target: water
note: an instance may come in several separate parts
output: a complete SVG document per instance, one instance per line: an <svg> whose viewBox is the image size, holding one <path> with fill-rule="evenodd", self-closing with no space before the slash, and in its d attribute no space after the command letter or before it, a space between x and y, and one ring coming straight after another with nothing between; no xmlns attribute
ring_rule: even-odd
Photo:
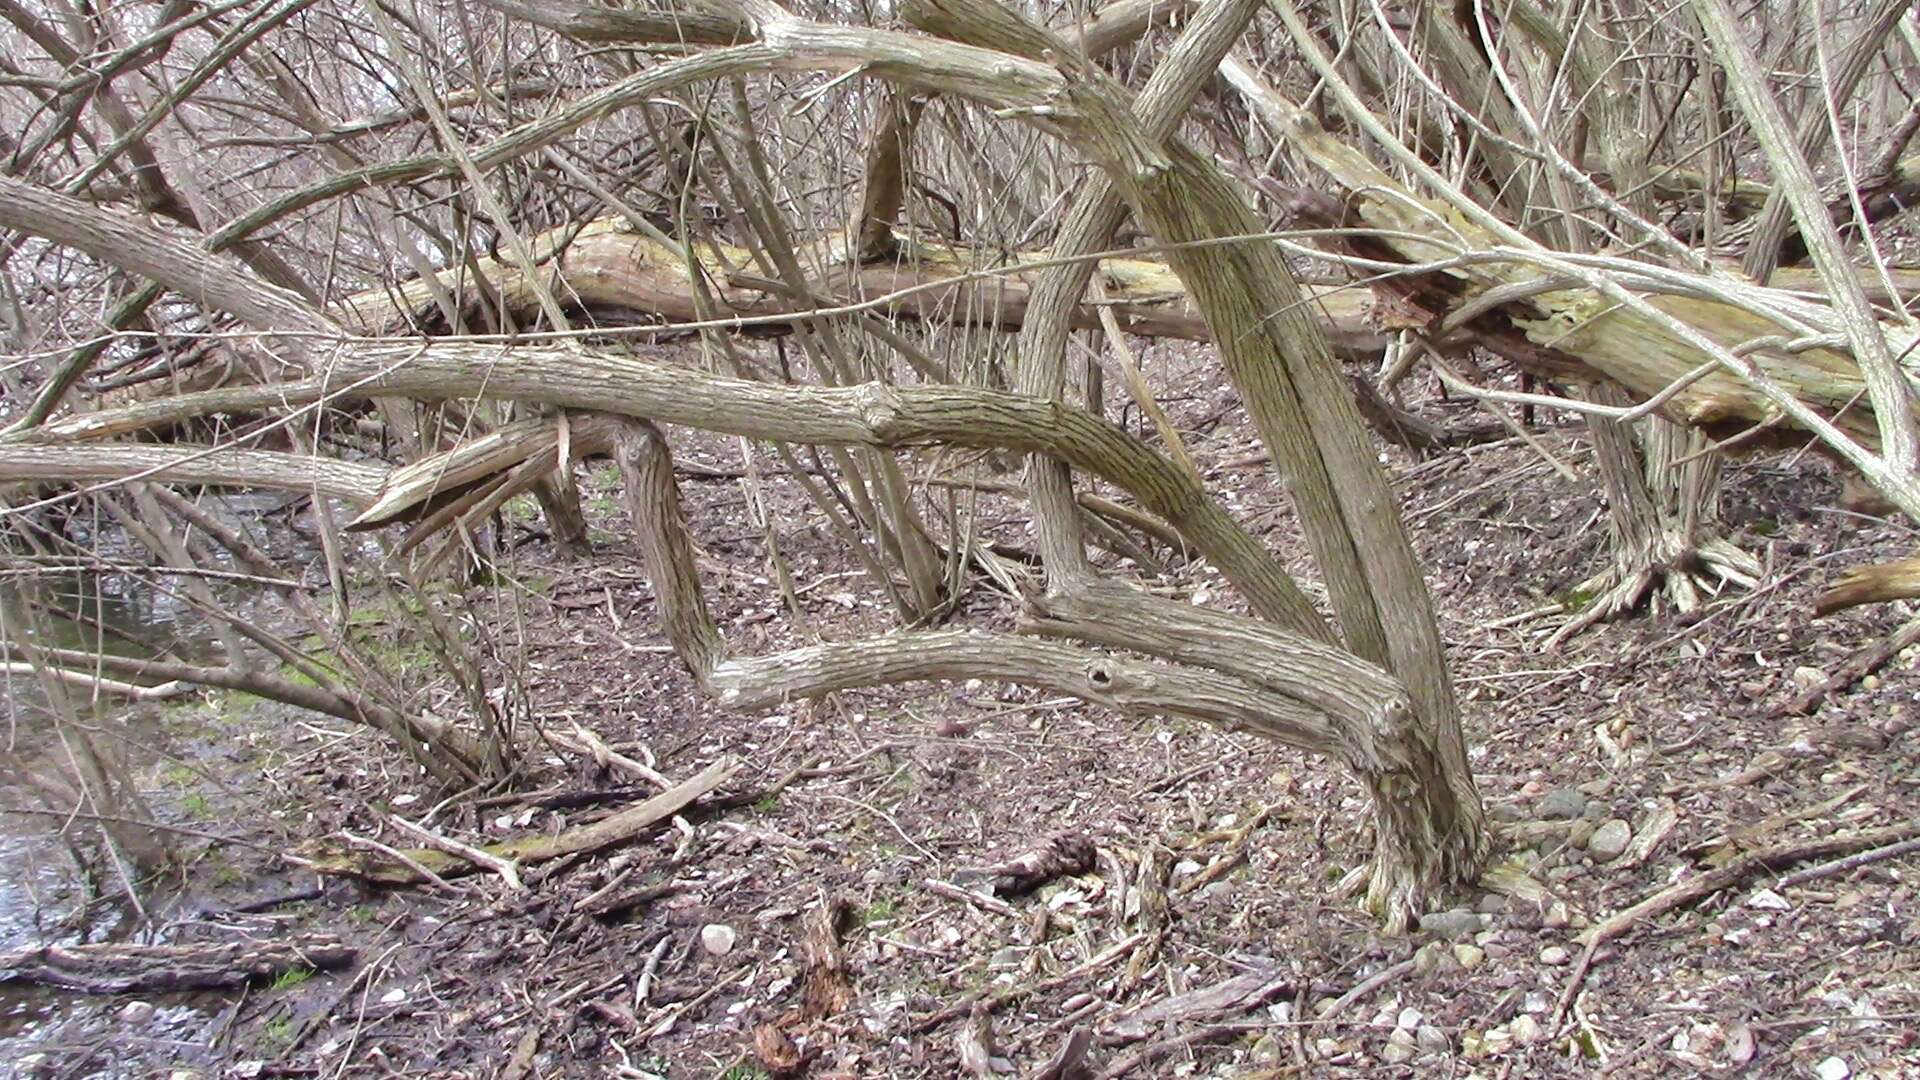
<svg viewBox="0 0 1920 1080"><path fill-rule="evenodd" d="M148 1077L207 1063L231 1002L226 995L93 996L0 984L0 1077ZM152 940L150 927L128 903L119 876L99 859L91 828L72 822L72 844L60 834L63 822L43 814L0 813L0 952L48 945L127 939ZM4 604L9 633L24 634L49 647L102 651L113 655L207 659L217 654L208 629L184 598L129 574L64 569L23 579L0 577L0 604ZM0 674L0 808L46 811L49 804L22 777L67 775L69 748L56 730L53 713L36 676ZM99 729L93 740L144 788L161 764L153 751L169 741L153 706L127 706L109 698L90 703L84 687L71 693L82 721ZM221 515L240 525L281 501L271 496L237 496L219 501ZM139 558L123 538L105 530L92 536L69 533L105 560ZM313 555L291 529L253 530L278 555ZM141 899L160 923L180 899L161 885ZM257 599L236 586L214 587L223 601L247 611Z"/></svg>
<svg viewBox="0 0 1920 1080"><path fill-rule="evenodd" d="M221 1001L183 999L128 1011L132 998L87 996L0 984L0 1076L130 1078L163 1075L168 1067L200 1061ZM92 876L112 873L78 853L94 847L87 826L75 825L72 847L60 834L61 821L38 814L0 813L0 952L47 945L110 940L131 936L140 925L117 880L96 881ZM75 574L33 592L125 635L103 634L95 624L36 611L35 637L56 647L99 648L118 654L157 653L163 645L177 645L183 633L176 604L163 598L109 595L98 578ZM6 705L0 759L25 775L64 775L67 749L53 728L53 717L37 678L27 675L0 679ZM13 777L0 776L0 803L11 809L46 809L47 803ZM111 732L128 720L128 711L107 701L82 718ZM153 762L129 755L123 763L136 774ZM144 742L153 736L135 724L128 731ZM120 739L100 738L102 747L125 748ZM85 709L85 693L74 695Z"/></svg>

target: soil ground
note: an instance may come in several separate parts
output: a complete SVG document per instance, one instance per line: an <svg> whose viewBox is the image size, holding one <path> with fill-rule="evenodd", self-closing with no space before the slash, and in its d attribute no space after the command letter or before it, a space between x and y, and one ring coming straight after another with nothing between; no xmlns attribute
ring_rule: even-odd
<svg viewBox="0 0 1920 1080"><path fill-rule="evenodd" d="M1897 604L1813 620L1810 599L1842 566L1910 553L1912 530L1838 509L1836 479L1818 458L1773 453L1729 466L1727 535L1769 566L1763 586L1682 618L1660 613L1600 626L1545 654L1551 617L1526 618L1602 565L1607 528L1582 429L1570 422L1540 429L1539 443L1580 478L1570 481L1518 440L1388 462L1433 589L1464 708L1477 780L1502 831L1500 864L1539 886L1534 896L1464 893L1419 933L1387 938L1341 886L1369 852L1362 790L1327 762L1199 724L1118 715L1040 694L968 683L845 695L764 715L733 715L704 700L651 625L652 600L604 471L584 474L597 556L571 564L534 543L516 549L509 586L474 591L472 611L523 665L511 686L554 731L580 724L677 781L728 754L745 762L719 805L699 804L637 844L529 870L523 891L482 874L436 889L381 890L289 869L274 851L343 829L379 834L390 811L475 842L575 825L653 792L580 756L536 748L518 794L446 804L368 735L230 700L168 709L166 722L209 743L197 761L238 789L198 825L266 848L186 842L194 867L167 909L194 934L274 936L324 929L361 947L356 967L229 995L164 1001L157 1022L117 1000L82 1024L43 1031L21 1075L149 1075L161 1065L207 1075L754 1078L797 1054L811 1077L950 1077L979 1066L1031 1077L1078 1030L1092 1037L1088 1076L1920 1075L1920 857L1911 855L1788 886L1770 869L1641 923L1598 951L1573 990L1583 928L1743 851L1911 821L1920 802L1919 676L1912 651L1803 718L1780 712L1810 681L1893 632L1910 613ZM771 584L765 541L736 482L683 483L714 612L739 652L762 653L805 640ZM1215 492L1303 574L1308 564L1285 497L1227 391L1166 396ZM766 478L767 511L812 625L837 638L890 625L892 613L784 478ZM1088 871L985 907L932 888L1061 834L1089 837L1098 853ZM1235 603L1210 569L1174 560L1151 584L1200 603ZM680 462L737 467L735 444L675 433ZM982 588L956 622L1004 625L1007 605ZM1207 385L1168 352L1151 353L1165 385ZM634 904L595 916L590 899L656 885ZM994 504L1000 539L1022 543L1017 507ZM316 895L243 916L239 903L312 890ZM50 1014L47 999L14 999L15 1024ZM1620 826L1629 852L1598 862Z"/></svg>

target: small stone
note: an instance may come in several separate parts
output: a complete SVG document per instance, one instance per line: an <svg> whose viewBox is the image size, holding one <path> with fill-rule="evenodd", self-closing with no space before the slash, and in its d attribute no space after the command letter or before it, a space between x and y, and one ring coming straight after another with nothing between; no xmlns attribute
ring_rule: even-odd
<svg viewBox="0 0 1920 1080"><path fill-rule="evenodd" d="M1568 962L1570 954L1566 948L1559 946L1549 946L1541 951L1539 958L1542 963L1552 966L1560 966Z"/></svg>
<svg viewBox="0 0 1920 1080"><path fill-rule="evenodd" d="M1484 962L1488 953L1483 949L1473 945L1465 944L1456 944L1453 948L1453 956L1462 968L1470 971L1479 968Z"/></svg>
<svg viewBox="0 0 1920 1080"><path fill-rule="evenodd" d="M1865 676L1861 680L1861 685L1864 690L1873 691L1880 689L1882 685L1882 681L1879 676L1870 674Z"/></svg>
<svg viewBox="0 0 1920 1080"><path fill-rule="evenodd" d="M1406 1029L1415 1029L1420 1026L1424 1018L1422 1013L1416 1008L1408 1007L1400 1010L1396 1017L1396 1027Z"/></svg>
<svg viewBox="0 0 1920 1080"><path fill-rule="evenodd" d="M1508 903L1506 897L1498 893L1488 893L1479 898L1474 909L1480 914L1497 915L1505 913L1508 909Z"/></svg>
<svg viewBox="0 0 1920 1080"><path fill-rule="evenodd" d="M1781 911L1790 910L1791 906L1790 902L1773 890L1766 888L1761 888L1752 894L1747 901L1747 905L1756 909Z"/></svg>
<svg viewBox="0 0 1920 1080"><path fill-rule="evenodd" d="M1575 821L1569 830L1567 838L1569 844L1576 849L1586 849L1596 829L1596 825L1592 822L1583 818Z"/></svg>
<svg viewBox="0 0 1920 1080"><path fill-rule="evenodd" d="M1546 795L1540 802L1537 811L1537 816L1544 820L1573 820L1579 818L1587 805L1588 798L1576 788L1567 787L1554 790Z"/></svg>
<svg viewBox="0 0 1920 1080"><path fill-rule="evenodd" d="M1422 1053L1435 1054L1443 1054L1451 1051L1451 1041L1445 1032L1437 1026L1428 1024L1419 1026L1416 1032L1416 1042Z"/></svg>
<svg viewBox="0 0 1920 1080"><path fill-rule="evenodd" d="M712 956L725 956L733 950L737 940L737 932L731 927L724 924L713 923L703 927L700 934L701 945Z"/></svg>
<svg viewBox="0 0 1920 1080"><path fill-rule="evenodd" d="M1563 901L1556 900L1550 904L1541 919L1541 925L1548 929L1565 929L1571 924L1571 913L1567 904Z"/></svg>
<svg viewBox="0 0 1920 1080"><path fill-rule="evenodd" d="M386 1005L397 1005L406 1001L408 997L406 989L396 987L382 995L380 1003Z"/></svg>
<svg viewBox="0 0 1920 1080"><path fill-rule="evenodd" d="M1485 924L1482 916L1465 909L1454 909L1446 911L1430 913L1421 917L1420 926L1422 931L1443 939L1452 940L1466 937L1481 930Z"/></svg>
<svg viewBox="0 0 1920 1080"><path fill-rule="evenodd" d="M1381 1056L1389 1063L1403 1063L1412 1059L1418 1052L1417 1040L1413 1032L1402 1028L1395 1028L1389 1036Z"/></svg>
<svg viewBox="0 0 1920 1080"><path fill-rule="evenodd" d="M1819 669L1807 666L1797 666L1791 674L1791 679L1801 690L1812 690L1823 685L1827 677L1825 673Z"/></svg>
<svg viewBox="0 0 1920 1080"><path fill-rule="evenodd" d="M122 1022L133 1025L143 1024L152 1019L156 1011L155 1006L145 1001L132 1001L121 1009L118 1015Z"/></svg>
<svg viewBox="0 0 1920 1080"><path fill-rule="evenodd" d="M1276 1066L1283 1059L1283 1052L1280 1042L1270 1034L1262 1035L1250 1050L1250 1057L1253 1064L1264 1067Z"/></svg>
<svg viewBox="0 0 1920 1080"><path fill-rule="evenodd" d="M1515 1041L1522 1044L1531 1042L1537 1039L1541 1033L1541 1025L1532 1016L1523 1014L1517 1017L1508 1025L1509 1031Z"/></svg>
<svg viewBox="0 0 1920 1080"><path fill-rule="evenodd" d="M1852 1075L1852 1070L1846 1061L1837 1056L1829 1056L1816 1065L1815 1072L1819 1080L1845 1080Z"/></svg>
<svg viewBox="0 0 1920 1080"><path fill-rule="evenodd" d="M1316 1040L1314 1045L1317 1055L1322 1058L1330 1058L1340 1053L1342 1048L1338 1040L1328 1037L1323 1037Z"/></svg>
<svg viewBox="0 0 1920 1080"><path fill-rule="evenodd" d="M1625 852L1631 841L1631 827L1624 819L1614 818L1599 826L1592 835L1587 845L1587 850L1597 864L1611 862Z"/></svg>
<svg viewBox="0 0 1920 1080"><path fill-rule="evenodd" d="M1412 958L1413 964L1413 973L1416 978L1424 978L1438 971L1444 955L1445 943L1437 940L1428 943L1417 949Z"/></svg>
<svg viewBox="0 0 1920 1080"><path fill-rule="evenodd" d="M1757 1042L1750 1027L1743 1023L1736 1023L1726 1028L1726 1051L1728 1059L1734 1066L1744 1066L1752 1060L1757 1051Z"/></svg>

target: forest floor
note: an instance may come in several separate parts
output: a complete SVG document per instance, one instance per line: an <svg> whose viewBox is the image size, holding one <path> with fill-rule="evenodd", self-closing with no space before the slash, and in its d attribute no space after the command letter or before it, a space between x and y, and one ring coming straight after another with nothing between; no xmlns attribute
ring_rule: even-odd
<svg viewBox="0 0 1920 1080"><path fill-rule="evenodd" d="M1920 1075L1920 855L1786 884L1792 866L1741 863L1743 853L1912 822L1920 805L1919 674L1913 649L1803 717L1782 710L1813 681L1892 633L1908 614L1899 604L1812 619L1810 599L1842 566L1911 553L1912 530L1838 509L1832 471L1812 456L1759 455L1728 467L1727 536L1768 565L1766 581L1689 617L1637 615L1541 651L1552 617L1526 618L1602 566L1607 528L1583 431L1570 421L1540 429L1539 441L1577 480L1516 439L1417 459L1395 450L1386 458L1430 580L1462 699L1474 771L1500 833L1499 863L1538 889L1460 894L1411 935L1386 937L1340 886L1369 852L1361 789L1328 762L1199 724L1122 716L1042 694L963 684L852 694L751 717L706 702L652 627L651 598L604 469L582 474L598 550L591 563L566 563L535 542L516 551L513 588L476 590L472 603L525 658L519 687L554 731L577 723L678 781L731 754L745 763L723 789L634 845L528 869L523 890L483 873L438 889L383 890L329 878L308 898L238 915L241 902L316 889L271 851L343 830L378 834L386 812L422 819L440 798L367 736L273 712L220 707L224 736L194 722L201 704L166 709L165 726L208 742L198 764L235 788L200 824L267 845L203 851L174 910L218 910L192 933L266 938L326 930L361 948L356 967L224 996L160 1000L159 1021L119 999L83 1026L47 1026L10 1066L29 1076L146 1075L163 1063L205 1075L756 1078L797 1056L812 1077L949 1077L979 1066L1016 1075L1180 1076ZM769 583L765 541L736 482L683 483L714 611L735 650L755 654L806 640ZM631 777L540 749L519 794L438 809L433 827L471 842L562 829L654 793ZM1215 491L1303 575L1308 563L1289 508L1228 390L1166 400ZM795 485L768 475L766 507L812 623L837 636L888 625L892 613L830 537L812 528ZM1092 841L1092 865L1026 895L969 902L967 873L1066 834ZM1631 925L1584 960L1581 933L1624 908L1732 862L1726 887ZM1149 584L1198 603L1235 603L1210 568L1173 561ZM733 442L677 440L681 464L739 465ZM957 624L1006 625L1008 604L982 587ZM1045 1073L1046 1060L1074 1039L1090 1040L1085 1072ZM52 1011L47 999L19 999L1 1035ZM1023 541L1012 507L996 538Z"/></svg>

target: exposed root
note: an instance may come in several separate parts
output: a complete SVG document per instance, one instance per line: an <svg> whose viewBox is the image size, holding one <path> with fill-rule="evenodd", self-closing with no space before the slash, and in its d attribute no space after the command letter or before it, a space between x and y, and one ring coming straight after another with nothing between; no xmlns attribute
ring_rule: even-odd
<svg viewBox="0 0 1920 1080"><path fill-rule="evenodd" d="M1763 567L1755 557L1721 538L1714 538L1688 547L1676 542L1659 544L1665 552L1634 552L1577 586L1572 594L1590 599L1547 638L1542 647L1550 652L1575 635L1596 624L1631 614L1644 604L1685 614L1696 610L1731 586L1748 589L1756 586ZM1571 605L1563 604L1559 613L1567 613Z"/></svg>

